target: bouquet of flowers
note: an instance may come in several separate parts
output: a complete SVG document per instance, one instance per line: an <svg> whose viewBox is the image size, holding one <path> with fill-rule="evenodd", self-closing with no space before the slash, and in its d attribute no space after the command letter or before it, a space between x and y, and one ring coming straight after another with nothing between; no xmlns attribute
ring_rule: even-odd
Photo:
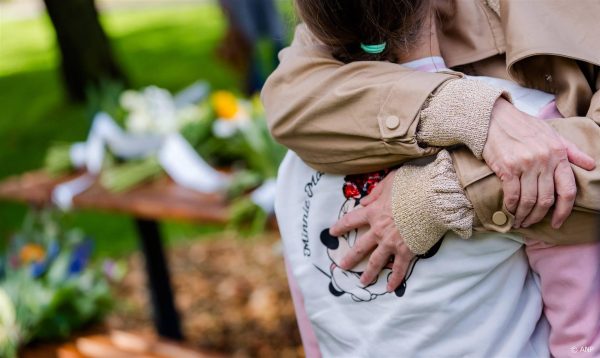
<svg viewBox="0 0 600 358"><path fill-rule="evenodd" d="M108 312L112 304L109 283L109 279L119 279L124 273L122 267L105 272L101 268L90 265L90 257L92 250L92 241L77 230L62 232L50 213L30 214L21 233L14 236L0 262L0 357L16 357L17 349L31 340L65 338L75 330L102 317Z"/></svg>
<svg viewBox="0 0 600 358"><path fill-rule="evenodd" d="M157 153L166 137L177 132L189 122L197 120L201 114L196 103L208 94L208 85L203 82L197 82L174 96L164 89L153 86L146 87L140 91L127 90L120 93L111 92L96 101L97 112L94 118L86 141L72 144L60 143L50 147L46 155L45 165L46 171L53 175L61 175L77 169L84 168L96 176L123 164L132 164L132 177L136 179L140 162ZM120 175L129 171L117 170L116 181L114 176L107 172L107 189L118 191L130 188L129 184L138 182L127 176ZM146 173L152 168L159 172L161 168L149 162L142 166L141 172ZM117 179L125 179L123 183Z"/></svg>
<svg viewBox="0 0 600 358"><path fill-rule="evenodd" d="M118 124L109 114L101 112L94 120L87 142L73 145L57 145L49 150L46 160L48 172L59 173L78 167L85 167L89 173L99 176L101 184L110 191L117 192L125 191L165 173L171 177L178 185L203 192L227 192L234 204L230 227L240 229L250 234L262 231L268 215L273 210L274 192L274 179L285 150L272 139L267 128L264 111L258 97L243 99L228 91L215 91L209 95L207 86L194 85L174 96L164 89L149 87L139 91L125 91L120 94L117 109L112 105L108 110L122 118L122 123ZM73 183L72 188L60 188L62 193L56 203L68 209L70 198L94 182L90 179L84 182Z"/></svg>

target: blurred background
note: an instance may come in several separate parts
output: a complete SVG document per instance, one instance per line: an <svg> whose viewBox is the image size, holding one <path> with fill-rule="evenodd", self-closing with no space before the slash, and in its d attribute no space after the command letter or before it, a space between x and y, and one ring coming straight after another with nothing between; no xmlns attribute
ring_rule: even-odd
<svg viewBox="0 0 600 358"><path fill-rule="evenodd" d="M123 94L126 90L143 97L148 87L158 88L174 96L195 83L207 92L192 100L199 121L214 123L229 116L222 113L223 102L232 101L234 108L252 108L232 111L231 118L247 112L250 119L261 115L256 96L264 80L277 64L276 53L289 42L295 21L291 0L260 1L247 0L0 0L0 180L7 180L41 168L52 171L48 166L48 151L58 144L85 142L95 117L101 111L107 111L125 131L131 131L131 109L124 105ZM0 289L4 285L17 317L2 313L2 294L0 298L0 356L3 343L17 345L12 349L22 356L57 357L57 347L77 347L77 338L106 334L119 330L155 336L144 268L135 222L130 215L91 210L55 210L0 199L0 246L3 258L0 262ZM230 356L303 356L290 299L276 230L263 227L248 234L231 225L232 218L223 222L178 221L165 218L160 226L185 337L184 346L195 350ZM45 335L57 325L40 319L26 324L21 322L25 311L19 311L19 295L26 291L13 282L44 279L44 290L65 280L52 281L53 267L59 265L52 253L53 242L59 242L57 252L68 252L68 266L80 261L109 275L106 306L100 293L94 302L81 302L94 312L83 319L69 317L60 335ZM211 149L199 148L198 153L213 167L232 167L237 174L241 160L212 159ZM241 164L249 182L241 191L247 193L264 182L267 175L258 180L251 164ZM16 273L40 264L46 265L38 276L24 278ZM57 171L53 177L81 171L80 167L71 162L69 170ZM18 336L8 322L29 331ZM51 303L32 301L32 307L50 307ZM229 151L228 144L220 143L217 152ZM111 191L117 196L131 188ZM54 318L55 311L38 313ZM237 203L230 194L227 204ZM88 242L93 249L84 250Z"/></svg>

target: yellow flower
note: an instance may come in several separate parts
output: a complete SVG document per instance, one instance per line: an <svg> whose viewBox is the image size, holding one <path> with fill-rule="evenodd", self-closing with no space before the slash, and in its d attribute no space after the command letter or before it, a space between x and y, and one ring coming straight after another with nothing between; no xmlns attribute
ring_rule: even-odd
<svg viewBox="0 0 600 358"><path fill-rule="evenodd" d="M218 117L223 119L234 120L239 110L238 100L233 93L226 91L216 91L211 97L211 102L214 109Z"/></svg>
<svg viewBox="0 0 600 358"><path fill-rule="evenodd" d="M20 258L23 263L38 262L42 261L45 257L45 252L44 248L40 245L36 244L28 244L23 246L20 252Z"/></svg>

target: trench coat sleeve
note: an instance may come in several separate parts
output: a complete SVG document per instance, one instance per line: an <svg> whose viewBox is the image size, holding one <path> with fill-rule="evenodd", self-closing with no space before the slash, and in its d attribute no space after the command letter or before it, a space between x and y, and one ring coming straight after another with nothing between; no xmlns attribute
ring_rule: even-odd
<svg viewBox="0 0 600 358"><path fill-rule="evenodd" d="M442 73L424 73L386 62L367 61L344 64L333 58L326 47L318 42L303 25L299 25L292 45L280 53L280 64L267 81L262 93L262 97L271 131L275 139L298 154L306 163L316 169L331 173L347 174L372 171L396 165L411 159L435 154L439 148L419 146L416 136L420 111L432 93L449 81L461 79L462 75L454 72Z"/></svg>
<svg viewBox="0 0 600 358"><path fill-rule="evenodd" d="M593 94L590 104L590 107L586 116L592 119L599 125L600 125L600 89ZM600 88L600 74L599 72L596 83L596 88ZM600 73L600 68L599 71Z"/></svg>
<svg viewBox="0 0 600 358"><path fill-rule="evenodd" d="M556 230L551 227L551 212L542 221L530 227L513 230L514 216L503 206L503 198L502 185L499 179L483 161L476 159L466 148L460 148L451 152L454 168L469 200L472 204L477 220L473 230L478 231L515 232L530 238L553 244L578 244L595 242L599 241L600 225L600 165L590 172L572 165L578 187L578 191L573 212L560 229ZM597 139L600 135L600 127L588 117L573 117L567 118L554 119L550 123L561 136L577 144L579 148L593 157L598 161L600 157L600 143Z"/></svg>

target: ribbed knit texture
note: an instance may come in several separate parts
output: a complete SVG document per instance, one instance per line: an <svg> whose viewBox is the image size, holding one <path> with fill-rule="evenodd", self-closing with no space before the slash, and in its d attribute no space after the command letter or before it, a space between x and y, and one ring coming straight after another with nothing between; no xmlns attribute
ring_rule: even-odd
<svg viewBox="0 0 600 358"><path fill-rule="evenodd" d="M500 0L486 0L486 3L490 9L492 9L499 17L500 15Z"/></svg>
<svg viewBox="0 0 600 358"><path fill-rule="evenodd" d="M467 79L450 81L436 93L432 95L421 110L419 126L417 130L417 141L428 146L446 147L461 144L466 145L478 159L482 158L483 149L486 142L490 119L495 102L502 96L510 100L508 93L479 81Z"/></svg>
<svg viewBox="0 0 600 358"><path fill-rule="evenodd" d="M448 231L453 231L465 239L471 237L474 217L474 210L459 182L450 155L446 150L441 150L433 162L423 166L406 164L398 169L395 175L392 190L392 210L394 221L408 248L415 254L425 254Z"/></svg>

